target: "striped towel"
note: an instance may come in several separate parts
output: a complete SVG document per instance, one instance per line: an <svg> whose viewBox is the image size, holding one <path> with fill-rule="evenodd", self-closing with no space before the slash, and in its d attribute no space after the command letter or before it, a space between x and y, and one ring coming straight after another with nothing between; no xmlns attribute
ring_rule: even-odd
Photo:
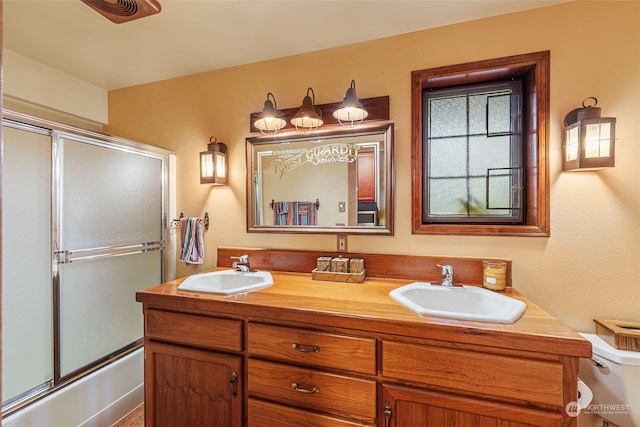
<svg viewBox="0 0 640 427"><path fill-rule="evenodd" d="M303 201L292 201L290 202L276 202L274 206L274 225L300 225L304 226L313 225L317 225L317 211L315 203Z"/></svg>
<svg viewBox="0 0 640 427"><path fill-rule="evenodd" d="M182 248L180 260L185 262L187 265L194 264L202 264L204 260L204 250L202 226L200 219L196 217L180 218Z"/></svg>

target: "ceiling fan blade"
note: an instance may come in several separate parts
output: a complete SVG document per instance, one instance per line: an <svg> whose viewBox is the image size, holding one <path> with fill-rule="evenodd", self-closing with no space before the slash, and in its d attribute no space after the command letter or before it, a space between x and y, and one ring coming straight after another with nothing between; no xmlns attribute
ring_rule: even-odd
<svg viewBox="0 0 640 427"><path fill-rule="evenodd" d="M161 6L158 0L80 0L110 20L115 23L121 23L130 21L161 12Z"/></svg>

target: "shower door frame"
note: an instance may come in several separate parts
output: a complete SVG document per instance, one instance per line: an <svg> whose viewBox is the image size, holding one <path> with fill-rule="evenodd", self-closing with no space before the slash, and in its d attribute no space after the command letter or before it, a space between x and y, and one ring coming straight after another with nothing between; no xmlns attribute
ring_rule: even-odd
<svg viewBox="0 0 640 427"><path fill-rule="evenodd" d="M75 142L86 143L150 157L161 161L161 175L160 242L142 242L132 247L113 248L117 252L111 255L91 254L85 257L81 255L75 260L116 256L155 251L160 251L160 277L161 283L165 281L169 269L166 245L169 225L169 157L172 153L167 150L125 139L78 128L3 109L3 126L50 136L52 149L51 204L52 210L51 263L52 267L51 284L53 288L53 347L50 352L53 359L53 378L32 389L7 401L6 407L2 406L2 417L7 416L59 390L65 386L135 351L143 346L142 330L139 339L65 375L61 375L60 340L60 283L59 270L67 255L56 250L59 246L59 232L56 228L60 221L58 207L60 192L56 153L59 139L65 138ZM155 243L149 247L144 247L148 243Z"/></svg>

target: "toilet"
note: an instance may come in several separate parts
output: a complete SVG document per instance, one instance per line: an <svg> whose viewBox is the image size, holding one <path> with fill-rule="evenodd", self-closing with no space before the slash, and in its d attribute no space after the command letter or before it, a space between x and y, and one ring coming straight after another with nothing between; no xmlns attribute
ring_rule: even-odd
<svg viewBox="0 0 640 427"><path fill-rule="evenodd" d="M591 390L593 394L593 401L582 410L597 414L605 420L616 424L622 427L640 427L640 352L623 350L619 350L605 342L602 338L594 334L581 333L581 335L592 343L592 359L580 359L580 367L579 374L580 378Z"/></svg>

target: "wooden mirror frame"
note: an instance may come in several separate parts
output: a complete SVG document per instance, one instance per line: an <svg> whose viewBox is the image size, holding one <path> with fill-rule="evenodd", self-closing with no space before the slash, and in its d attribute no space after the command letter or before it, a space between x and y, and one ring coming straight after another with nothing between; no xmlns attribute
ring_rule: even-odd
<svg viewBox="0 0 640 427"><path fill-rule="evenodd" d="M394 123L373 125L363 125L355 129L339 128L329 128L325 130L320 130L311 135L289 134L279 134L275 136L262 136L250 137L246 139L246 219L247 232L260 233L289 233L312 234L353 234L376 235L394 235L394 187L395 181L394 158ZM385 226L294 226L256 225L253 207L255 197L253 173L254 168L253 164L254 146L266 144L283 143L294 141L301 141L320 137L324 138L367 135L384 134L384 155L380 160L384 167L385 174L383 182L384 194L381 198L385 203Z"/></svg>

